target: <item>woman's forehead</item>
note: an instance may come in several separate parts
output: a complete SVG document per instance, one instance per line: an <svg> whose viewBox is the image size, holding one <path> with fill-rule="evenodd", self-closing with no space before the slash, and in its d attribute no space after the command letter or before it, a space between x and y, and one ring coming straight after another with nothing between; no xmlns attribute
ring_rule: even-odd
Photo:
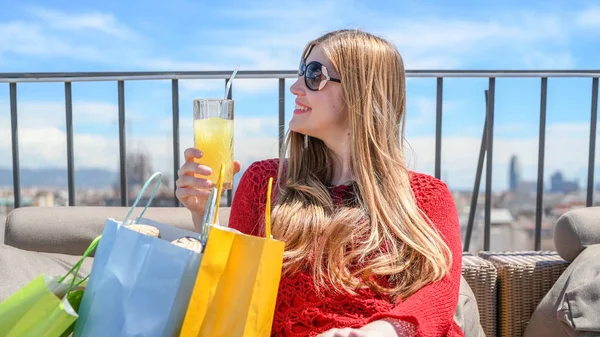
<svg viewBox="0 0 600 337"><path fill-rule="evenodd" d="M308 57L306 57L306 64L311 63L309 62L315 61L319 62L324 65L329 69L333 71L334 70L335 70L332 64L328 58L326 57L322 48L320 45L315 45L315 46L311 48L309 47L308 53Z"/></svg>
<svg viewBox="0 0 600 337"><path fill-rule="evenodd" d="M317 61L323 63L328 60L323 51L322 46L321 46L317 44L308 48L306 58L307 63L311 62L312 61Z"/></svg>

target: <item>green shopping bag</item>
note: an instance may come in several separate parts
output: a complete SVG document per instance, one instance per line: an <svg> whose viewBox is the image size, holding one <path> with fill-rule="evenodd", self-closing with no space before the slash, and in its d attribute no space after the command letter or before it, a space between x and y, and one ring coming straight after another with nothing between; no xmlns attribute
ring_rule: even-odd
<svg viewBox="0 0 600 337"><path fill-rule="evenodd" d="M83 295L84 287L87 277L80 279L75 278L83 262L97 246L101 235L92 242L79 261L62 277L58 276L52 277L44 275L40 275L0 304L0 336L9 337L59 337L68 336L73 330L75 321L78 317L77 311ZM71 273L73 274L70 282L64 282Z"/></svg>

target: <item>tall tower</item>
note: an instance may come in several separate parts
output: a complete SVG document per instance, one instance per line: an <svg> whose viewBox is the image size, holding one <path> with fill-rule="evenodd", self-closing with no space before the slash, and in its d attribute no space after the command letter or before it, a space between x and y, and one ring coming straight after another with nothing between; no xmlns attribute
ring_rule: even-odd
<svg viewBox="0 0 600 337"><path fill-rule="evenodd" d="M512 155L510 160L509 177L509 190L513 192L516 191L521 179L521 173L519 165L517 156L516 155Z"/></svg>

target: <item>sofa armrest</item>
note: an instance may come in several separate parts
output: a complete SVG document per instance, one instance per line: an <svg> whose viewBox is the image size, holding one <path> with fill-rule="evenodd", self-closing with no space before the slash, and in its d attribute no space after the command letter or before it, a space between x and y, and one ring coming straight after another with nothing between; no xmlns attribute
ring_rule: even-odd
<svg viewBox="0 0 600 337"><path fill-rule="evenodd" d="M581 252L587 247L593 245L600 244L600 207L585 207L571 210L563 214L557 221L554 230L554 244L559 255L568 262L574 261Z"/></svg>
<svg viewBox="0 0 600 337"><path fill-rule="evenodd" d="M94 238L101 234L107 218L113 218L117 220L123 220L130 207L93 207L75 206L73 207L24 207L16 209L9 213L5 226L5 244L22 249L41 252L81 255L89 245ZM186 229L193 230L192 218L188 210L181 207L149 207L143 217L159 222ZM221 224L226 224L229 217L229 208L220 208L219 220ZM141 208L136 208L132 216L138 216L141 212Z"/></svg>
<svg viewBox="0 0 600 337"><path fill-rule="evenodd" d="M561 258L555 251L510 251L506 252L490 251L479 252L480 257L492 263L497 271L498 291L497 295L498 317L498 328L499 336L523 336L527 324L539 303L570 263Z"/></svg>

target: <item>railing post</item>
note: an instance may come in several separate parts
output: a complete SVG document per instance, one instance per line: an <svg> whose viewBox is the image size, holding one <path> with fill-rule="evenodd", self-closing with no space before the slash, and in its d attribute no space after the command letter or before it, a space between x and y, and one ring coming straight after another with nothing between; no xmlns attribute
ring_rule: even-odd
<svg viewBox="0 0 600 337"><path fill-rule="evenodd" d="M121 206L128 206L127 179L127 166L126 139L125 116L124 85L124 81L120 80L118 83L118 103L119 125L119 145L120 167L120 190Z"/></svg>
<svg viewBox="0 0 600 337"><path fill-rule="evenodd" d="M442 120L443 98L443 78L438 76L437 81L436 104L436 134L435 157L435 176L437 179L441 179L441 154Z"/></svg>
<svg viewBox="0 0 600 337"><path fill-rule="evenodd" d="M486 161L486 188L485 211L484 238L484 250L488 251L490 248L491 222L492 194L492 181L493 153L493 138L494 116L495 78L491 77L489 80L489 91L487 115L486 121L487 131L486 150L487 154Z"/></svg>
<svg viewBox="0 0 600 337"><path fill-rule="evenodd" d="M67 165L68 187L68 206L75 206L75 190L74 167L73 133L73 120L72 97L72 82L65 82L65 104L66 126L67 155Z"/></svg>
<svg viewBox="0 0 600 337"><path fill-rule="evenodd" d="M469 251L470 245L476 212L477 204L479 193L483 167L487 145L486 146L487 136L487 127L488 111L489 107L488 102L488 90L484 90L485 100L485 115L484 124L479 154L473 191L471 197L471 202L469 212L468 224L467 225L465 241L463 247L463 251Z"/></svg>
<svg viewBox="0 0 600 337"><path fill-rule="evenodd" d="M17 103L17 83L10 83L9 86L11 121L11 129L12 151L13 180L13 187L14 191L13 195L14 199L14 208L19 208L21 205L20 172L19 161L18 128Z"/></svg>
<svg viewBox="0 0 600 337"><path fill-rule="evenodd" d="M178 80L173 78L172 83L172 116L173 150L173 157L174 161L173 172L173 186L174 206L179 208L180 203L175 194L177 187L175 183L178 178L178 171L180 167L180 155L179 120L179 93Z"/></svg>
<svg viewBox="0 0 600 337"><path fill-rule="evenodd" d="M540 113L538 145L538 159L537 182L536 205L535 240L534 246L536 251L541 250L541 231L543 215L542 211L543 205L544 181L545 143L546 117L547 89L547 78L543 77L541 80L540 103Z"/></svg>
<svg viewBox="0 0 600 337"><path fill-rule="evenodd" d="M588 170L587 193L586 202L586 206L589 207L593 206L594 188L595 190L594 182L596 137L597 120L598 104L599 78L595 77L592 81L592 90L591 113L589 147Z"/></svg>
<svg viewBox="0 0 600 337"><path fill-rule="evenodd" d="M278 108L279 122L278 136L279 146L280 155L283 148L283 144L285 136L285 79L280 77L279 82L279 104Z"/></svg>

